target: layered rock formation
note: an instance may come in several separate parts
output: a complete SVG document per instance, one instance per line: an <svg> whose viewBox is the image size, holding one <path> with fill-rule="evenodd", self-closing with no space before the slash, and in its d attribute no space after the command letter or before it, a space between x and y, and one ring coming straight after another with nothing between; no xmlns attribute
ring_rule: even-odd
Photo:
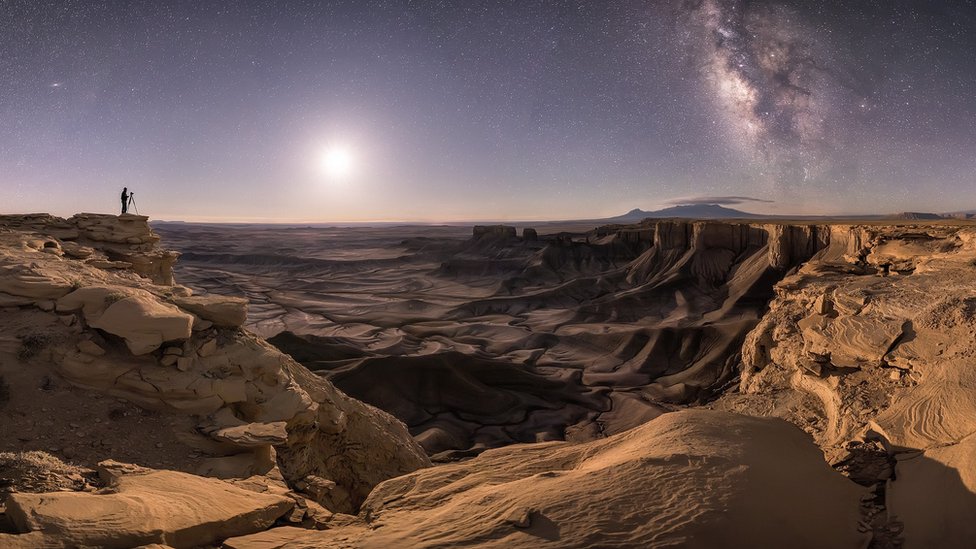
<svg viewBox="0 0 976 549"><path fill-rule="evenodd" d="M195 547L213 544L229 537L244 535L264 530L295 506L295 500L280 494L264 494L239 488L227 482L171 471L159 471L107 461L98 466L106 487L97 493L79 492L61 492L45 494L15 493L5 500L6 513L16 528L26 534L22 536L0 535L0 541L6 546L40 547L44 545L128 548L157 543L177 547Z"/></svg>
<svg viewBox="0 0 976 549"><path fill-rule="evenodd" d="M130 214L116 215L81 213L67 219L57 218L48 214L0 215L0 226L35 235L28 246L39 247L49 253L81 260L94 267L106 269L121 269L136 273L157 284L170 285L174 283L172 268L179 256L176 252L157 248L159 237L149 228L148 217Z"/></svg>
<svg viewBox="0 0 976 549"><path fill-rule="evenodd" d="M7 216L0 231L0 415L0 500L0 547L40 547L222 544L227 547L539 547L967 547L975 535L969 518L976 493L976 411L971 363L976 354L976 228L944 225L818 225L668 221L517 239L505 228L475 240L351 232L317 251L320 232L289 229L284 244L242 230L245 253L237 254L233 235L221 234L213 263L198 249L185 278L200 288L244 292L248 300L176 286L114 253L161 254L144 221L108 216ZM316 375L244 328L278 333L273 342L324 375ZM415 438L392 416L341 393L330 381L407 422ZM444 460L469 459L431 468L423 448Z"/></svg>
<svg viewBox="0 0 976 549"><path fill-rule="evenodd" d="M476 225L473 229L473 239L491 239L504 240L517 238L516 228L512 226L500 225L489 225L491 226Z"/></svg>
<svg viewBox="0 0 976 549"><path fill-rule="evenodd" d="M961 547L976 534L971 521L962 520L956 509L969 508L976 493L976 464L969 449L976 430L976 381L971 362L976 353L976 286L973 282L976 257L976 230L964 227L910 226L831 226L830 245L778 284L769 311L744 342L740 393L723 396L717 406L747 413L763 413L787 418L812 433L831 461L841 469L856 469L867 464L872 472L858 481L875 488L880 514L873 526L903 533L907 547Z"/></svg>
<svg viewBox="0 0 976 549"><path fill-rule="evenodd" d="M6 506L16 530L33 532L30 537L6 540L30 546L39 535L51 543L126 547L159 541L184 546L203 544L244 532L236 524L263 529L295 505L296 499L322 505L333 512L354 512L377 482L430 465L427 458L402 425L390 415L348 397L240 327L246 321L246 301L214 295L197 297L186 287L163 284L172 277L163 261L146 273L135 260L105 268L98 254L129 253L129 258L176 258L153 247L158 240L141 218L105 216L82 215L65 221L38 216L5 217L0 233L0 373L3 413L37 418L57 409L84 447L59 432L57 423L2 421L0 436L16 450L58 450L89 463L113 457L103 447L143 447L142 439L159 440L154 450L136 453L136 462L152 460L154 451L191 457L171 461L194 472L222 478L261 478L254 486L278 485L293 498L271 497L256 517L239 506L246 497L221 484L174 474L143 474L106 483L117 496L73 494L55 498L13 497ZM112 422L124 422L133 402L163 431L115 432ZM71 414L117 402L105 416L90 418ZM86 259L62 252L72 242L95 250ZM211 493L193 504L188 493ZM49 430L58 442L38 436L38 431ZM251 495L248 506L263 500Z"/></svg>

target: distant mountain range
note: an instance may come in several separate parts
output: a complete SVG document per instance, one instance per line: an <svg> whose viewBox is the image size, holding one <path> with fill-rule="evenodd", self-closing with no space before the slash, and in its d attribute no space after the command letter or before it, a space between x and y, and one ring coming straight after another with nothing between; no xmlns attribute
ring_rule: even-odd
<svg viewBox="0 0 976 549"><path fill-rule="evenodd" d="M617 223L635 223L647 218L721 219L783 219L781 218L814 220L833 219L866 220L914 220L969 219L976 218L976 210L942 213L920 212L904 212L880 215L876 214L827 216L817 215L771 215L757 214L729 208L716 204L698 204L694 205L680 205L657 210L649 211L634 209L622 215L601 220L606 222Z"/></svg>
<svg viewBox="0 0 976 549"><path fill-rule="evenodd" d="M729 208L716 204L702 204L698 205L680 205L652 211L646 211L639 209L634 209L622 215L606 219L611 222L637 222L646 218L679 218L702 219L753 219L768 218L773 216L751 213Z"/></svg>

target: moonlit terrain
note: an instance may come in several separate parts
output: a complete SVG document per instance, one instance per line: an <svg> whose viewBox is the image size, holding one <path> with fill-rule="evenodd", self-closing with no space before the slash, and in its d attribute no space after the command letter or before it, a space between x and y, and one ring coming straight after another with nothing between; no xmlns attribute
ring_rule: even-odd
<svg viewBox="0 0 976 549"><path fill-rule="evenodd" d="M209 549L631 549L972 549L976 541L976 0L946 2L835 0L396 1L1 0L0 5L0 548Z"/></svg>

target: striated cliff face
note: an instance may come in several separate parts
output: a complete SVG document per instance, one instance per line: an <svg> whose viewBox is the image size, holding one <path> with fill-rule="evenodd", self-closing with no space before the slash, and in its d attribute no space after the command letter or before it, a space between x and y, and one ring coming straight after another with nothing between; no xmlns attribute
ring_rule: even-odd
<svg viewBox="0 0 976 549"><path fill-rule="evenodd" d="M89 466L112 457L144 465L177 467L196 474L228 479L253 477L260 491L294 495L272 501L273 517L260 519L267 525L299 504L324 506L323 514L354 512L378 482L431 464L401 423L388 414L349 397L241 327L247 316L247 300L214 295L193 296L190 289L173 285L171 266L178 254L161 250L144 217L82 214L66 220L45 216L3 216L0 226L0 411L27 419L0 422L0 438L10 451L47 450ZM26 499L15 504L22 514L21 529L45 530L43 502ZM133 431L119 430L128 420L131 405L139 406L139 426ZM86 545L103 545L100 537L61 538ZM158 477L139 474L137 493ZM222 537L248 532L237 528ZM25 546L38 546L36 535ZM219 500L201 505L221 507Z"/></svg>
<svg viewBox="0 0 976 549"><path fill-rule="evenodd" d="M767 312L743 342L740 392L724 395L716 406L745 413L780 416L812 433L831 463L874 491L877 504L871 524L875 531L903 537L907 547L966 547L976 533L970 514L976 493L976 461L972 449L976 436L976 372L976 229L965 227L911 225L891 226L830 226L829 245L776 285L776 294Z"/></svg>
<svg viewBox="0 0 976 549"><path fill-rule="evenodd" d="M630 242L649 242L651 248L659 252L677 250L681 252L706 252L714 250L722 250L729 253L732 258L745 253L752 253L763 248L767 257L768 266L779 269L787 269L802 263L827 246L830 241L831 227L822 225L804 225L798 224L722 222L714 221L668 221L655 222L638 230L623 228L616 232L623 240ZM603 233L611 233L609 229L604 229Z"/></svg>
<svg viewBox="0 0 976 549"><path fill-rule="evenodd" d="M632 226L605 226L588 233L560 233L529 241L490 235L485 227L476 227L472 239L452 247L424 241L424 252L440 264L435 270L423 267L424 256L401 256L396 270L347 275L341 269L357 267L351 262L329 267L329 285L374 284L368 292L341 291L342 301L316 304L304 311L312 318L326 317L326 329L306 328L276 335L269 340L310 368L320 371L347 393L397 415L431 454L478 451L484 448L536 440L587 440L630 428L661 413L664 405L702 403L715 397L735 379L742 341L764 313L777 281L825 245L827 229L821 226L679 221L671 220ZM303 301L334 299L317 286L281 302L304 310ZM219 268L247 276L247 270L228 262ZM416 263L420 276L405 274ZM376 302L376 294L391 301Z"/></svg>
<svg viewBox="0 0 976 549"><path fill-rule="evenodd" d="M104 269L116 269L130 271L161 285L174 285L173 266L180 255L176 252L157 248L159 238L148 225L148 217L130 214L118 215L81 213L67 219L58 218L47 214L0 215L0 227L35 235L35 240L29 245L38 245L48 253L83 261L94 267Z"/></svg>

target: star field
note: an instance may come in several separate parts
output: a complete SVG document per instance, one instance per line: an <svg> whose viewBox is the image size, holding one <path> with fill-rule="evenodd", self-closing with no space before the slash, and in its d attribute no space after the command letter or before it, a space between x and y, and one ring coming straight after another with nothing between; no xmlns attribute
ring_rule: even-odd
<svg viewBox="0 0 976 549"><path fill-rule="evenodd" d="M0 3L0 200L2 211L112 211L121 186L135 190L141 211L161 219L290 221L548 219L612 216L636 207L652 209L682 197L752 197L752 211L799 213L875 213L909 210L950 211L976 207L976 2L669 0L602 2L489 1L483 2L352 1L340 2L140 2L8 0ZM316 166L325 149L338 146L351 152L349 176L332 182Z"/></svg>

